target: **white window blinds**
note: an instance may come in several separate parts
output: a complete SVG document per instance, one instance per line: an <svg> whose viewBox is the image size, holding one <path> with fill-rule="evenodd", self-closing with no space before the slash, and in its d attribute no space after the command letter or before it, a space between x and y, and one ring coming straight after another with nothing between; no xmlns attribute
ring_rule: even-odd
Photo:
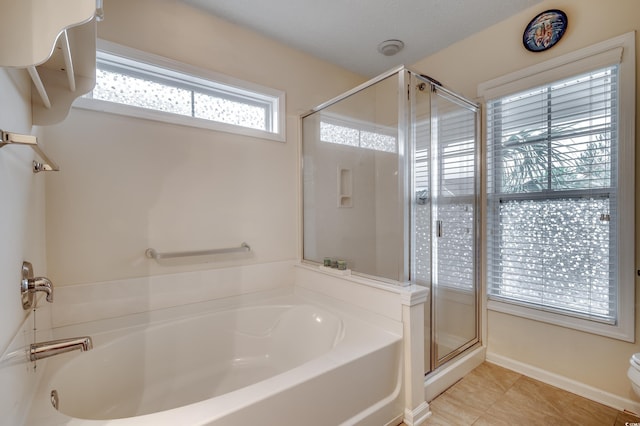
<svg viewBox="0 0 640 426"><path fill-rule="evenodd" d="M618 235L617 185L618 181L618 65L613 65L532 89L487 101L488 225L488 285L490 298L611 324L617 323L618 301L617 241Z"/></svg>

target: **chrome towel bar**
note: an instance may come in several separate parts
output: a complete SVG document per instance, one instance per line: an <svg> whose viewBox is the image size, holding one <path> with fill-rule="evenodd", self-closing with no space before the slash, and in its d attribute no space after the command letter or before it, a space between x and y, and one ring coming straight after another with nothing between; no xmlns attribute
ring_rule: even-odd
<svg viewBox="0 0 640 426"><path fill-rule="evenodd" d="M206 250L194 251L174 252L160 253L152 248L148 248L145 252L145 257L158 261L162 260L179 258L190 257L204 256L246 252L250 252L251 248L247 243L243 242L239 247L226 248Z"/></svg>
<svg viewBox="0 0 640 426"><path fill-rule="evenodd" d="M0 130L0 148L10 144L25 145L30 146L35 151L42 161L42 162L34 160L33 163L33 172L36 173L43 171L60 171L58 165L49 158L47 156L40 148L37 143L37 138L34 136L8 132Z"/></svg>

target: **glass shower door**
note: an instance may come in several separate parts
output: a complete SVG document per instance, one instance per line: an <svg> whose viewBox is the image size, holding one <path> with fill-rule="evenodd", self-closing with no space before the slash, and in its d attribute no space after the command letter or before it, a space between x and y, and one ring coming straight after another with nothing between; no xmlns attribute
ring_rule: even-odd
<svg viewBox="0 0 640 426"><path fill-rule="evenodd" d="M478 175L477 164L478 126L478 111L476 106L423 79L423 84L416 84L413 108L413 177L415 197L413 205L414 281L431 288L430 299L425 307L425 371L431 371L479 341L478 298L478 266L477 253L478 231L477 215Z"/></svg>
<svg viewBox="0 0 640 426"><path fill-rule="evenodd" d="M478 192L476 162L477 136L476 126L477 109L444 92L436 89L431 98L433 119L432 149L436 151L437 166L433 168L434 199L432 224L433 228L434 252L432 291L433 362L435 368L478 341L477 241L477 196Z"/></svg>

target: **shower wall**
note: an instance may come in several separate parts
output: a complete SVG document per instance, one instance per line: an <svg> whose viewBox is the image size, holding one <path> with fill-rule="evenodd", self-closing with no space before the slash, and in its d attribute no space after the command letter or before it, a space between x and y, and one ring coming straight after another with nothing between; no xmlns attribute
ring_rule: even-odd
<svg viewBox="0 0 640 426"><path fill-rule="evenodd" d="M345 260L349 269L362 274L399 281L402 268L402 233L403 229L400 181L398 177L398 76L394 75L354 92L349 97L305 116L302 121L303 195L303 258L321 264L325 257Z"/></svg>

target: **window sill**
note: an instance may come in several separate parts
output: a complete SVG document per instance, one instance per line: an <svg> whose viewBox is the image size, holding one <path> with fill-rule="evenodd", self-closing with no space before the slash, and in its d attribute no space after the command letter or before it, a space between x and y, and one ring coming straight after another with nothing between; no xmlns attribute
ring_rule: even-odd
<svg viewBox="0 0 640 426"><path fill-rule="evenodd" d="M602 336L633 343L635 336L633 324L629 326L625 327L619 324L610 325L589 320L537 309L495 300L488 300L487 305L488 310L516 316L561 327L572 329L588 333Z"/></svg>
<svg viewBox="0 0 640 426"><path fill-rule="evenodd" d="M230 133L252 137L282 142L286 141L284 132L280 133L274 133L218 122L186 116L182 116L170 113L114 103L95 99L83 98L79 98L73 103L73 107L90 110L161 122L166 123Z"/></svg>

